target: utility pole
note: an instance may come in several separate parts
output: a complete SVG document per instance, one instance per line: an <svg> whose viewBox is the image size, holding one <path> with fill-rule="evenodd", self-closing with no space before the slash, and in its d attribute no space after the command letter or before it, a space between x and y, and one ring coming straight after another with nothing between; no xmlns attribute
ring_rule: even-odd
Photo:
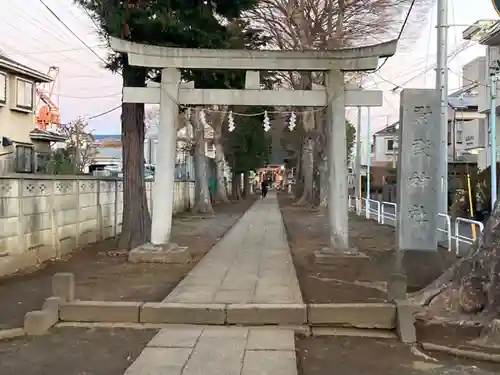
<svg viewBox="0 0 500 375"><path fill-rule="evenodd" d="M362 154L361 145L361 116L362 112L361 107L357 107L358 116L357 120L356 137L356 147L355 170L355 198L361 198L362 191L361 180L361 152Z"/></svg>
<svg viewBox="0 0 500 375"><path fill-rule="evenodd" d="M81 124L80 121L77 121L75 127L75 142L74 153L75 151L74 160L74 164L75 174L76 174L81 171L80 170L80 133L81 129L80 128Z"/></svg>
<svg viewBox="0 0 500 375"><path fill-rule="evenodd" d="M371 163L371 122L370 116L371 116L370 106L367 109L367 133L366 131L367 139L366 145L367 149L366 154L367 159L366 178L366 196L367 200L366 217L368 220L370 217L370 211L368 208L371 206L370 201L371 197L370 194L370 190L371 186L370 185Z"/></svg>
<svg viewBox="0 0 500 375"><path fill-rule="evenodd" d="M361 152L362 154L361 145L361 129L362 113L362 109L359 105L357 108L357 116L356 139L356 155L354 169L354 175L355 195L356 199L361 199L362 195L361 174ZM361 206L361 200L359 200L357 205L358 215L360 214ZM362 77L359 83L359 89L362 89Z"/></svg>
<svg viewBox="0 0 500 375"><path fill-rule="evenodd" d="M497 199L497 146L496 137L497 133L496 126L496 102L497 92L496 88L497 82L497 74L499 70L499 66L498 61L492 61L488 57L489 69L490 104L490 111L489 115L490 127L490 152L491 192L491 212L493 212L494 206Z"/></svg>
<svg viewBox="0 0 500 375"><path fill-rule="evenodd" d="M441 130L439 142L439 156L438 175L440 179L440 184L438 204L439 213L447 214L448 210L448 97L448 68L447 64L448 24L448 0L437 0L437 57L436 80L436 88L440 93L440 117L439 125Z"/></svg>

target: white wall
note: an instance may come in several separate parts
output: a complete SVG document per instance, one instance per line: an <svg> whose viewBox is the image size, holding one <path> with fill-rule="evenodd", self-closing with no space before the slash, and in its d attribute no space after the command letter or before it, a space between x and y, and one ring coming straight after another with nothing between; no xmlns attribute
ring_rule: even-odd
<svg viewBox="0 0 500 375"><path fill-rule="evenodd" d="M398 137L391 135L381 135L379 136L375 136L374 145L374 151L373 155L372 162L386 162L384 163L392 162L394 158L394 152L387 149L387 140L394 140ZM397 155L397 150L396 153Z"/></svg>
<svg viewBox="0 0 500 375"><path fill-rule="evenodd" d="M474 120L468 121L463 123L463 130L462 134L463 142L463 149L468 150L485 147L487 140L487 134L485 134L486 127L485 129L486 124L485 120Z"/></svg>
<svg viewBox="0 0 500 375"><path fill-rule="evenodd" d="M485 149L478 153L478 169L483 170L491 165L490 160L490 135L488 131L489 127L489 119L484 120L484 139ZM497 162L500 161L500 116L496 116L497 127L496 131L497 147Z"/></svg>
<svg viewBox="0 0 500 375"><path fill-rule="evenodd" d="M30 175L0 176L0 277L37 264L52 258L58 258L72 251L79 246L115 236L121 232L123 199L122 184L120 180L82 176L77 178L72 176ZM183 211L194 204L194 183L176 182L174 186L174 212ZM151 193L152 182L145 182L149 206L151 206Z"/></svg>

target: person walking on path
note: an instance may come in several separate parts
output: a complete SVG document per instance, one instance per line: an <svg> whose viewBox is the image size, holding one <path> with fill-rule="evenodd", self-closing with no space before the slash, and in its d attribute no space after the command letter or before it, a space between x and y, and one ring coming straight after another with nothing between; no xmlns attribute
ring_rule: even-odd
<svg viewBox="0 0 500 375"><path fill-rule="evenodd" d="M262 198L265 198L267 194L268 190L268 184L267 180L263 180L261 184L261 190Z"/></svg>

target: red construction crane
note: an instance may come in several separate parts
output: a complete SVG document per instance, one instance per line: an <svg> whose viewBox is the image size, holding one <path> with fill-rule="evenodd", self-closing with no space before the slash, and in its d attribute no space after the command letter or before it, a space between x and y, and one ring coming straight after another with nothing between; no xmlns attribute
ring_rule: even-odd
<svg viewBox="0 0 500 375"><path fill-rule="evenodd" d="M58 126L60 123L60 110L58 105L51 99L56 85L59 73L59 68L55 66L51 66L47 74L53 78L51 82L39 85L36 90L39 99L37 105L36 122L39 129L45 130L52 125Z"/></svg>

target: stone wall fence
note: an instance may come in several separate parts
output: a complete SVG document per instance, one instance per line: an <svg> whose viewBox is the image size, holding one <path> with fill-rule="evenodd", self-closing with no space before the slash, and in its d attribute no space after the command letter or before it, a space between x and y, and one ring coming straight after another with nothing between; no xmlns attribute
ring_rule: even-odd
<svg viewBox="0 0 500 375"><path fill-rule="evenodd" d="M123 181L114 178L89 176L52 175L33 175L13 174L0 176L0 277L34 266L46 260L57 258L69 253L78 247L116 236L121 232L123 203ZM174 187L174 213L186 210L193 206L194 194L194 182L176 181ZM151 208L151 188L154 182L147 181L146 186L149 207Z"/></svg>

